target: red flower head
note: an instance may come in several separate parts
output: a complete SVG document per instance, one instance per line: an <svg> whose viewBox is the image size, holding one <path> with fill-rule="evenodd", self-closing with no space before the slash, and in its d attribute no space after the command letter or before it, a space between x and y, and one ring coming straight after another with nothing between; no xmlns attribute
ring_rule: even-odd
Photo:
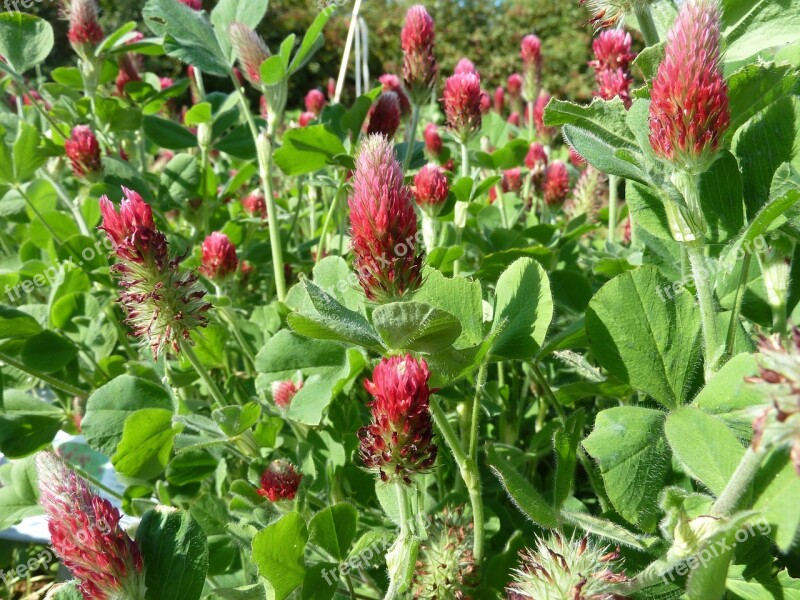
<svg viewBox="0 0 800 600"><path fill-rule="evenodd" d="M174 85L174 81L172 78L168 77L161 77L159 80L160 90L163 91L173 86Z"/></svg>
<svg viewBox="0 0 800 600"><path fill-rule="evenodd" d="M315 88L311 90L306 94L304 102L307 113L310 112L317 116L322 112L322 110L327 103L325 96L320 90Z"/></svg>
<svg viewBox="0 0 800 600"><path fill-rule="evenodd" d="M332 101L335 95L336 81L333 77L329 77L327 85L327 89L328 99Z"/></svg>
<svg viewBox="0 0 800 600"><path fill-rule="evenodd" d="M444 107L449 126L464 143L480 129L482 119L480 79L475 73L457 73L446 80L444 92Z"/></svg>
<svg viewBox="0 0 800 600"><path fill-rule="evenodd" d="M349 199L352 247L354 255L354 266L361 285L368 299L384 302L400 297L417 289L422 281L421 271L422 259L417 250L417 219L413 208L411 191L404 184L402 170L389 140L382 135L370 135L363 141L356 163L352 193Z"/></svg>
<svg viewBox="0 0 800 600"><path fill-rule="evenodd" d="M242 69L245 77L254 87L260 87L262 82L261 71L261 64L270 57L268 48L257 32L247 25L239 22L229 24L229 34L232 47Z"/></svg>
<svg viewBox="0 0 800 600"><path fill-rule="evenodd" d="M531 34L524 37L521 44L521 56L523 64L524 73L523 80L523 95L527 101L531 101L536 98L540 87L542 62L541 57L541 40L536 36Z"/></svg>
<svg viewBox="0 0 800 600"><path fill-rule="evenodd" d="M631 51L632 40L630 34L621 29L602 31L593 42L592 47L596 58L588 63L594 70L615 70L619 68L628 71L631 61L636 57Z"/></svg>
<svg viewBox="0 0 800 600"><path fill-rule="evenodd" d="M569 151L570 162L575 168L580 169L587 165L586 161L578 152L574 147L570 146Z"/></svg>
<svg viewBox="0 0 800 600"><path fill-rule="evenodd" d="M437 211L446 202L449 192L449 184L447 176L441 168L435 165L427 164L414 176L414 194L417 204L424 209Z"/></svg>
<svg viewBox="0 0 800 600"><path fill-rule="evenodd" d="M123 96L125 93L125 87L128 83L141 81L141 78L139 74L134 60L130 54L121 54L118 59L119 71L115 83L116 91L119 96Z"/></svg>
<svg viewBox="0 0 800 600"><path fill-rule="evenodd" d="M78 581L78 587L83 597L89 600L107 600L113 598L128 598L132 600L145 600L144 566L138 544L125 533L120 525L121 514L109 501L101 497L60 459L49 452L40 452L36 457L40 495L39 501L47 517L53 548L63 563Z"/></svg>
<svg viewBox="0 0 800 600"><path fill-rule="evenodd" d="M520 190L522 186L521 171L518 167L503 171L503 177L501 181L501 188L504 193L511 192L515 192Z"/></svg>
<svg viewBox="0 0 800 600"><path fill-rule="evenodd" d="M467 74L472 74L479 78L480 80L480 76L473 62L466 58L461 58L457 64L453 73L462 75Z"/></svg>
<svg viewBox="0 0 800 600"><path fill-rule="evenodd" d="M398 96L393 92L383 92L375 104L372 108L367 129L367 135L380 134L392 139L400 125L401 111Z"/></svg>
<svg viewBox="0 0 800 600"><path fill-rule="evenodd" d="M276 406L281 409L288 409L294 396L302 389L303 385L302 381L296 384L293 380L286 380L284 381L277 381L272 383L272 394L273 400Z"/></svg>
<svg viewBox="0 0 800 600"><path fill-rule="evenodd" d="M98 140L90 127L84 125L80 125L73 128L70 139L66 140L65 145L66 154L69 159L73 173L76 177L81 178L98 174L102 171L102 162Z"/></svg>
<svg viewBox="0 0 800 600"><path fill-rule="evenodd" d="M266 210L266 203L263 194L257 190L243 198L241 202L243 207L246 212L253 216L260 216L261 218L265 218L267 213Z"/></svg>
<svg viewBox="0 0 800 600"><path fill-rule="evenodd" d="M238 265L238 260L235 247L224 233L214 232L206 237L202 245L202 264L199 271L213 280L223 279L236 272Z"/></svg>
<svg viewBox="0 0 800 600"><path fill-rule="evenodd" d="M535 142L530 144L530 147L525 159L525 164L534 174L538 173L542 173L547 166L548 162L548 157L544 147L541 143Z"/></svg>
<svg viewBox="0 0 800 600"><path fill-rule="evenodd" d="M629 90L633 80L629 73L620 68L613 70L604 70L596 72L595 77L598 88L593 94L607 100L611 100L617 96L621 99L626 109L630 108L632 101Z"/></svg>
<svg viewBox="0 0 800 600"><path fill-rule="evenodd" d="M482 90L480 97L480 109L482 115L488 114L491 108L492 100L488 93Z"/></svg>
<svg viewBox="0 0 800 600"><path fill-rule="evenodd" d="M370 404L373 422L359 430L360 453L365 466L378 471L383 482L397 479L410 484L410 475L426 471L435 463L437 448L433 441L433 432L429 406L429 398L432 391L428 388L429 371L426 362L407 355L383 358L374 370L372 380L365 381L365 387L374 399Z"/></svg>
<svg viewBox="0 0 800 600"><path fill-rule="evenodd" d="M494 109L496 113L502 114L504 110L505 104L505 91L502 86L498 86L495 91L494 96Z"/></svg>
<svg viewBox="0 0 800 600"><path fill-rule="evenodd" d="M550 140L554 136L556 132L555 128L545 126L544 121L544 111L551 98L550 94L542 93L538 98L535 104L534 111L534 121L537 133L542 138Z"/></svg>
<svg viewBox="0 0 800 600"><path fill-rule="evenodd" d="M401 32L401 46L404 53L403 74L405 83L418 105L427 101L436 78L438 70L435 54L435 34L434 21L422 5L414 5L407 12L405 24Z"/></svg>
<svg viewBox="0 0 800 600"><path fill-rule="evenodd" d="M101 43L105 36L98 20L98 6L95 0L63 0L63 13L69 22L68 39L74 50L84 59L89 59L94 49Z"/></svg>
<svg viewBox="0 0 800 600"><path fill-rule="evenodd" d="M550 163L545 172L544 181L542 185L545 202L550 206L559 205L563 203L567 196L570 190L569 181L569 173L566 165L561 161L557 160Z"/></svg>
<svg viewBox="0 0 800 600"><path fill-rule="evenodd" d="M196 11L202 10L203 6L202 0L178 0L192 9Z"/></svg>
<svg viewBox="0 0 800 600"><path fill-rule="evenodd" d="M293 464L284 459L278 459L271 462L261 476L261 487L256 491L260 495L266 497L269 501L274 502L282 500L293 500L301 482L303 475L297 472Z"/></svg>
<svg viewBox="0 0 800 600"><path fill-rule="evenodd" d="M120 280L120 300L127 313L127 323L134 328L134 334L149 342L155 358L168 345L179 352L179 340L188 338L193 329L208 325L204 314L211 306L202 300L206 292L197 289L197 275L181 273L179 269L180 258L169 260L166 237L157 230L153 221L151 209L136 192L123 188L124 198L118 214L106 195L99 200L103 221L100 229L105 231L120 262L111 268Z"/></svg>
<svg viewBox="0 0 800 600"><path fill-rule="evenodd" d="M383 87L383 92L392 92L396 94L400 105L401 113L404 116L411 112L411 104L409 99L404 90L399 77L396 75L387 73L380 76L379 79Z"/></svg>
<svg viewBox="0 0 800 600"><path fill-rule="evenodd" d="M312 112L302 112L298 118L298 125L301 127L305 127L309 124L316 119L316 115Z"/></svg>
<svg viewBox="0 0 800 600"><path fill-rule="evenodd" d="M521 118L520 113L515 111L510 114L507 120L508 123L514 126L519 127L521 122Z"/></svg>
<svg viewBox="0 0 800 600"><path fill-rule="evenodd" d="M523 81L522 76L518 73L513 73L508 77L507 82L507 91L512 100L518 99L521 95Z"/></svg>
<svg viewBox="0 0 800 600"><path fill-rule="evenodd" d="M438 128L434 123L430 123L425 127L424 134L424 138L427 151L433 156L437 157L441 154L443 146L443 142L441 137L438 132Z"/></svg>
<svg viewBox="0 0 800 600"><path fill-rule="evenodd" d="M650 110L650 143L657 155L689 172L703 173L713 161L722 137L729 127L730 117L727 87L723 77L720 49L720 17L715 0L690 0L683 5L679 15L668 35L664 58L653 82Z"/></svg>

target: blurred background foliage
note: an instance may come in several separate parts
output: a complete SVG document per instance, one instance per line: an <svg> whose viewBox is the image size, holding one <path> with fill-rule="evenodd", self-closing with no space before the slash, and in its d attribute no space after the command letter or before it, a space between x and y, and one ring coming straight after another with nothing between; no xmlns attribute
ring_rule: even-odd
<svg viewBox="0 0 800 600"><path fill-rule="evenodd" d="M449 76L460 58L467 57L475 63L481 74L484 88L491 93L499 85L504 85L508 75L520 69L519 45L524 34L535 33L543 40L544 86L554 96L584 101L591 97L593 77L585 63L590 59L592 31L585 23L589 13L580 7L577 0L558 2L545 0L363 0L361 13L369 27L370 51L369 69L373 81L386 72L402 74L402 56L399 37L407 7L422 2L437 22L437 50L442 76ZM340 5L325 31L325 45L315 56L312 62L291 81L290 107L298 107L307 91L315 86L325 89L329 77L337 77L353 0L339 1ZM321 9L319 0L271 0L269 11L259 30L273 50L290 33L302 34ZM48 68L73 63L75 59L66 39L66 23L59 18L59 3L55 0L45 0L34 5L30 10L51 22L56 29L57 45L49 60ZM107 33L128 21L139 21L145 0L99 0L102 23ZM162 75L180 76L182 67L170 58L148 59L147 68ZM207 89L228 89L227 81L208 78ZM352 94L354 86L351 67L347 91ZM206 0L207 10L213 8L216 0ZM344 102L350 100L346 92Z"/></svg>

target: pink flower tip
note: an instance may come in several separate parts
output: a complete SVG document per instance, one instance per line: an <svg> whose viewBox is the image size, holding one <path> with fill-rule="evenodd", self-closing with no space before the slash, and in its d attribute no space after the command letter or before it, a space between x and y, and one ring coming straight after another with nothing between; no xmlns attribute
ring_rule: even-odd
<svg viewBox="0 0 800 600"><path fill-rule="evenodd" d="M227 235L219 232L214 232L206 237L202 245L202 263L199 271L213 280L220 280L225 278L236 272L238 265L238 260L235 247L231 242Z"/></svg>

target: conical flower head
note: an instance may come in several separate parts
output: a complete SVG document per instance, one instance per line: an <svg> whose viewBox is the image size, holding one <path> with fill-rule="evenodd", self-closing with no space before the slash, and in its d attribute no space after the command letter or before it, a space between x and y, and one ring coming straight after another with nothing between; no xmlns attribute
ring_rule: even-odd
<svg viewBox="0 0 800 600"><path fill-rule="evenodd" d="M124 198L117 213L111 201L104 195L99 202L104 223L99 228L105 231L119 260L111 269L120 279L120 301L127 313L127 323L133 328L134 334L149 343L155 358L169 345L177 352L180 340L188 339L191 331L208 324L204 314L211 306L203 300L205 293L196 286L197 275L182 273L179 268L182 258L169 260L166 236L155 228L150 206L144 202L138 193L123 188Z"/></svg>
<svg viewBox="0 0 800 600"><path fill-rule="evenodd" d="M102 171L102 162L99 143L94 133L90 127L84 125L80 125L73 128L70 139L65 141L65 151L70 162L73 173L77 178L82 178L94 176Z"/></svg>
<svg viewBox="0 0 800 600"><path fill-rule="evenodd" d="M145 600L144 567L139 547L120 527L120 512L107 500L96 494L89 485L56 456L48 452L41 452L36 457L40 494L40 503L46 514L54 551L79 582L79 589L86 600Z"/></svg>
<svg viewBox="0 0 800 600"><path fill-rule="evenodd" d="M260 87L262 82L261 71L261 64L271 56L265 43L255 30L241 22L230 23L228 30L232 47L247 80L256 88Z"/></svg>
<svg viewBox="0 0 800 600"><path fill-rule="evenodd" d="M495 90L494 97L494 109L498 114L502 114L504 110L505 106L505 91L502 86L498 86Z"/></svg>
<svg viewBox="0 0 800 600"><path fill-rule="evenodd" d="M91 59L94 50L103 40L105 36L98 20L98 6L96 0L63 0L63 13L69 22L68 39L74 50L84 59Z"/></svg>
<svg viewBox="0 0 800 600"><path fill-rule="evenodd" d="M258 494L267 498L272 502L276 502L282 500L293 500L301 482L303 475L297 472L294 465L290 462L284 459L278 459L271 462L262 474L260 482L261 486L257 491Z"/></svg>
<svg viewBox="0 0 800 600"><path fill-rule="evenodd" d="M544 113L547 106L551 99L550 95L546 93L541 93L537 99L534 106L534 113L533 117L536 130L539 137L548 140L552 139L556 132L555 128L546 126L544 123ZM531 117L526 109L526 119Z"/></svg>
<svg viewBox="0 0 800 600"><path fill-rule="evenodd" d="M441 514L434 516L427 532L427 539L421 543L415 569L413 581L413 598L436 599L468 600L473 597L474 589L479 580L477 568L472 551L473 541L473 531L472 522L463 515L463 508L450 509L446 507Z"/></svg>
<svg viewBox="0 0 800 600"><path fill-rule="evenodd" d="M178 0L182 3L194 10L198 11L202 10L203 6L202 0Z"/></svg>
<svg viewBox="0 0 800 600"><path fill-rule="evenodd" d="M392 140L400 124L401 116L401 110L398 97L394 92L383 92L378 99L371 111L367 131L367 135L380 134Z"/></svg>
<svg viewBox="0 0 800 600"><path fill-rule="evenodd" d="M400 105L401 115L403 116L408 115L411 111L411 103L407 94L406 94L400 79L396 74L386 73L377 78L382 85L384 92L392 92L396 94Z"/></svg>
<svg viewBox="0 0 800 600"><path fill-rule="evenodd" d="M720 17L716 0L690 0L683 5L676 21L669 33L664 56L653 83L650 108L650 143L657 155L686 172L703 173L713 161L722 138L730 123L728 92L723 76L720 49Z"/></svg>
<svg viewBox="0 0 800 600"><path fill-rule="evenodd" d="M582 172L573 190L573 208L572 217L581 214L586 214L588 223L594 223L598 221L600 210L607 204L607 189L606 180L602 173L590 165Z"/></svg>
<svg viewBox="0 0 800 600"><path fill-rule="evenodd" d="M480 78L479 74L473 62L465 57L460 59L456 66L454 70L454 74L472 74Z"/></svg>
<svg viewBox="0 0 800 600"><path fill-rule="evenodd" d="M303 387L303 381L296 383L292 380L274 381L271 388L273 401L278 408L285 410L289 408L294 397Z"/></svg>
<svg viewBox="0 0 800 600"><path fill-rule="evenodd" d="M414 177L414 194L417 204L424 210L431 211L434 215L447 200L449 193L449 183L446 174L439 166L428 164L423 167Z"/></svg>
<svg viewBox="0 0 800 600"><path fill-rule="evenodd" d="M588 65L597 70L615 70L619 68L628 70L631 62L635 57L631 50L632 40L630 34L621 29L602 31L594 40L592 46L595 57Z"/></svg>
<svg viewBox="0 0 800 600"><path fill-rule="evenodd" d="M315 88L309 91L306 95L304 100L304 104L307 112L312 112L316 117L320 114L327 103L325 96L320 90Z"/></svg>
<svg viewBox="0 0 800 600"><path fill-rule="evenodd" d="M541 40L535 35L531 34L525 36L522 41L520 54L523 64L523 96L526 101L534 101L537 97L540 86L542 62L541 57Z"/></svg>
<svg viewBox="0 0 800 600"><path fill-rule="evenodd" d="M383 358L373 372L372 380L365 381L365 387L374 399L370 406L373 420L371 424L359 430L360 454L365 466L378 472L383 481L397 480L410 483L410 475L428 470L435 462L437 448L433 441L432 422L429 409L429 398L432 390L428 387L429 371L426 362L408 355Z"/></svg>
<svg viewBox="0 0 800 600"><path fill-rule="evenodd" d="M508 93L512 100L518 99L520 97L522 89L523 81L522 75L518 73L513 73L507 78L507 82L506 86Z"/></svg>
<svg viewBox="0 0 800 600"><path fill-rule="evenodd" d="M566 164L559 160L555 160L546 169L542 185L544 198L547 205L554 206L562 204L566 198L569 191L569 173Z"/></svg>
<svg viewBox="0 0 800 600"><path fill-rule="evenodd" d="M382 302L391 301L417 289L422 281L421 271L422 259L418 251L417 230L417 218L413 207L411 190L404 184L402 170L389 140L382 135L370 135L363 141L356 163L352 193L349 199L352 247L354 255L354 266L360 283L368 299Z"/></svg>
<svg viewBox="0 0 800 600"><path fill-rule="evenodd" d="M482 93L480 86L480 79L477 74L468 72L457 72L446 80L444 91L444 108L449 126L460 139L465 142L479 130L482 122L482 109L481 105Z"/></svg>
<svg viewBox="0 0 800 600"><path fill-rule="evenodd" d="M434 21L422 5L414 5L407 12L405 24L401 32L401 46L404 53L403 75L406 86L417 104L422 104L429 98L438 70L435 53L435 32Z"/></svg>
<svg viewBox="0 0 800 600"><path fill-rule="evenodd" d="M627 597L615 593L615 586L628 580L624 573L616 573L619 552L598 545L586 537L576 540L566 540L554 531L549 538L537 538L536 549L524 549L520 554L521 564L513 573L513 581L507 589L508 600L623 600Z"/></svg>
<svg viewBox="0 0 800 600"><path fill-rule="evenodd" d="M443 148L443 141L438 131L438 127L434 123L430 123L425 127L423 135L427 151L434 157L438 157L441 153Z"/></svg>
<svg viewBox="0 0 800 600"><path fill-rule="evenodd" d="M224 233L214 232L206 237L202 245L202 264L199 271L211 279L218 280L223 279L236 272L238 265L238 260L235 247Z"/></svg>

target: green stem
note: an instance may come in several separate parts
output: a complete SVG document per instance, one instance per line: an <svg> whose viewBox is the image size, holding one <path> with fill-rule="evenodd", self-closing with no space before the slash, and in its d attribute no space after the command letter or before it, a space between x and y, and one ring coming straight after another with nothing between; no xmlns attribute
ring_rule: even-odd
<svg viewBox="0 0 800 600"><path fill-rule="evenodd" d="M414 146L416 133L418 126L420 114L420 107L416 104L414 104L413 108L411 124L409 130L408 143L403 164L403 170L407 171L410 164Z"/></svg>
<svg viewBox="0 0 800 600"><path fill-rule="evenodd" d="M91 483L92 485L110 495L118 499L123 500L123 496L114 490L105 485L95 478L90 475L82 468L70 462L69 467L84 479Z"/></svg>
<svg viewBox="0 0 800 600"><path fill-rule="evenodd" d="M246 358L249 366L247 370L250 375L253 375L253 368L255 364L255 358L249 346L249 345L243 337L235 321L235 317L232 312L228 307L221 307L220 313L231 328L234 337L239 345L241 351Z"/></svg>
<svg viewBox="0 0 800 600"><path fill-rule="evenodd" d="M358 20L358 16L362 0L355 0L354 6L352 12L347 36L341 64L337 80L333 102L335 104L339 103L343 88L353 42Z"/></svg>
<svg viewBox="0 0 800 600"><path fill-rule="evenodd" d="M181 350L205 384L214 401L218 408L221 408L228 405L228 404L221 392L211 377L209 373L192 349L190 341L186 340L180 340L179 344Z"/></svg>
<svg viewBox="0 0 800 600"><path fill-rule="evenodd" d="M4 362L8 365L28 374L40 380L54 388L60 390L65 393L84 399L89 397L88 393L65 382L59 380L51 376L30 368L21 362L0 351L0 362Z"/></svg>
<svg viewBox="0 0 800 600"><path fill-rule="evenodd" d="M754 452L753 448L748 448L728 483L712 507L710 513L712 517L727 518L732 514L752 483L766 454L763 449Z"/></svg>
<svg viewBox="0 0 800 600"><path fill-rule="evenodd" d="M431 397L429 405L432 418L444 440L451 452L458 467L462 478L468 490L473 513L473 526L474 530L473 553L476 565L481 565L484 549L484 513L481 482L477 467L477 461L467 455L456 433L451 426L436 397Z"/></svg>
<svg viewBox="0 0 800 600"><path fill-rule="evenodd" d="M487 376L487 363L483 362L479 368L476 383L475 393L472 404L472 412L470 424L469 456L473 462L477 463L478 434L480 418L481 401L480 402Z"/></svg>
<svg viewBox="0 0 800 600"><path fill-rule="evenodd" d="M616 241L617 215L618 187L618 178L614 175L609 175L608 179L609 191L609 211L608 234L608 239L609 243L614 244Z"/></svg>
<svg viewBox="0 0 800 600"><path fill-rule="evenodd" d="M465 140L460 143L461 149L461 177L468 177L470 170L468 149ZM463 232L463 226L457 222L455 223L456 235L456 246L461 245L461 243ZM453 269L453 273L454 277L458 277L460 273L461 259L459 258L454 262ZM458 204L457 202L456 211L456 218L458 221L459 215Z"/></svg>
<svg viewBox="0 0 800 600"><path fill-rule="evenodd" d="M644 2L636 2L634 10L639 26L647 46L652 46L659 43L659 35L648 4Z"/></svg>
<svg viewBox="0 0 800 600"><path fill-rule="evenodd" d="M523 119L527 119L528 129L528 142L531 143L533 142L535 135L535 121L533 117L534 113L535 104L535 100L529 100L525 109L526 113Z"/></svg>
<svg viewBox="0 0 800 600"><path fill-rule="evenodd" d="M49 182L56 192L57 196L70 211L72 213L81 234L89 237L90 235L89 229L83 216L76 204L72 202L64 189L59 182L49 175L45 169L41 169L40 172L43 178Z"/></svg>
<svg viewBox="0 0 800 600"><path fill-rule="evenodd" d="M752 255L748 253L744 255L740 279L737 288L733 308L731 314L730 322L726 339L725 358L731 357L733 353L733 349L735 342L744 295L749 275L749 271Z"/></svg>
<svg viewBox="0 0 800 600"><path fill-rule="evenodd" d="M706 267L702 241L695 241L686 245L699 304L704 343L704 352L705 380L709 380L716 370L717 356L717 346L718 342L716 316L712 289L708 271Z"/></svg>

